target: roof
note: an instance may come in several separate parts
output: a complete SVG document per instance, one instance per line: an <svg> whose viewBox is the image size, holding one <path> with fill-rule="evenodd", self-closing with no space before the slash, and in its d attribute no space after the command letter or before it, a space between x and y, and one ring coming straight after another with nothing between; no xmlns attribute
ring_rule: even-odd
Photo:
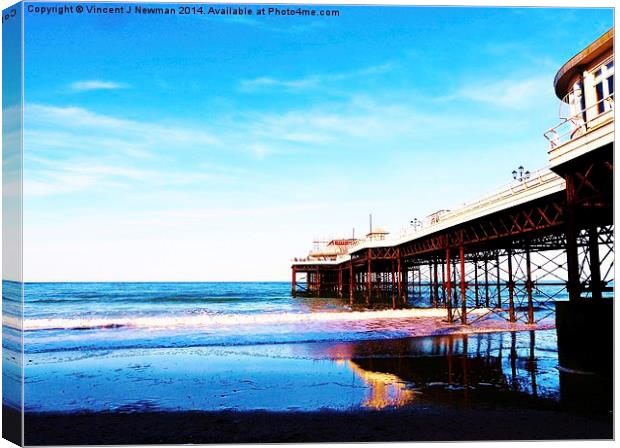
<svg viewBox="0 0 620 448"><path fill-rule="evenodd" d="M382 228L377 226L378 227L374 227L368 235L385 235L390 233L390 232Z"/></svg>
<svg viewBox="0 0 620 448"><path fill-rule="evenodd" d="M589 63L607 51L613 49L614 29L613 27L605 33L572 58L562 66L555 76L554 82L555 92L558 97L563 100L567 95L569 87L569 81L580 68L582 66Z"/></svg>

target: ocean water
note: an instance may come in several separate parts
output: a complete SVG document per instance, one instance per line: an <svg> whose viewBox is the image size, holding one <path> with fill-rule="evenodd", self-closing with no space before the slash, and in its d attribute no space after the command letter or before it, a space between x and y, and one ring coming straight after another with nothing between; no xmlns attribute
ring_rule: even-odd
<svg viewBox="0 0 620 448"><path fill-rule="evenodd" d="M272 410L408 406L436 394L437 388L456 393L464 387L477 387L554 399L560 397L555 331L444 336L459 326L444 323L445 310L425 309L383 310L351 309L346 300L318 297L291 297L289 282L269 283L27 283L24 290L24 389L26 410L64 412L113 410L127 412L160 409L171 410L268 409ZM19 304L21 297L15 284L4 282L3 357L14 366L19 359ZM420 377L416 371L425 371L425 365L458 358L471 359L481 385L461 385L449 365L441 362ZM18 369L3 370L4 383L16 383L21 375ZM491 332L501 319L491 317L477 329ZM5 388L5 403L19 401ZM415 358L410 373L401 368ZM505 321L496 330L507 329Z"/></svg>
<svg viewBox="0 0 620 448"><path fill-rule="evenodd" d="M170 348L306 342L347 341L402 338L418 334L421 324L411 318L434 316L439 320L445 316L445 310L378 310L351 309L347 301L334 298L291 296L289 282L251 283L27 283L24 289L24 346L26 354L73 351L110 350L125 348ZM15 327L15 303L11 303L4 321Z"/></svg>
<svg viewBox="0 0 620 448"><path fill-rule="evenodd" d="M377 318L389 315L384 313L353 312L345 302L331 298L291 297L289 282L273 283L34 283L26 285L24 295L25 354L67 351L114 350L124 348L158 348L224 346L273 343L333 341L405 337L408 333L394 325L377 325Z"/></svg>

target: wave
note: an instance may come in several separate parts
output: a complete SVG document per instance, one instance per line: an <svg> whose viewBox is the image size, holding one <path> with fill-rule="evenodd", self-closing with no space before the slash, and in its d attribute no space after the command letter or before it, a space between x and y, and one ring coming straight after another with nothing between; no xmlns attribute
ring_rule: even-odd
<svg viewBox="0 0 620 448"><path fill-rule="evenodd" d="M298 324L326 322L338 323L372 321L420 318L440 318L445 317L446 311L442 309L428 309L389 310L304 313L219 314L148 316L140 316L89 318L44 318L26 319L22 322L9 316L3 317L3 324L9 327L30 331L49 330L80 330L125 328L148 329L207 329L212 327L253 325ZM487 312L482 309L475 312Z"/></svg>
<svg viewBox="0 0 620 448"><path fill-rule="evenodd" d="M118 302L119 304L132 303L144 304L171 303L203 303L207 305L213 304L224 303L247 302L249 297L251 297L252 302L261 302L272 301L275 299L285 299L288 297L282 296L257 297L253 296L243 297L238 295L202 296L174 296L152 297L103 297L94 293L93 295L74 295L70 297L62 298L44 299L26 299L25 304L62 304L73 305L76 303L105 303L108 301Z"/></svg>
<svg viewBox="0 0 620 448"><path fill-rule="evenodd" d="M381 327L374 326L372 321L365 325L347 327L346 324L338 328L317 328L313 329L295 328L290 331L279 331L264 333L247 332L242 326L233 332L193 332L191 337L176 333L156 337L148 331L137 335L123 335L118 338L99 333L94 338L85 338L77 334L73 335L61 334L37 340L26 341L24 348L26 355L53 353L80 353L80 357L98 356L102 353L109 354L117 350L150 349L195 349L215 347L224 349L234 347L272 345L284 345L314 343L333 343L344 344L365 341L379 341L428 336L445 336L455 334L465 334L544 330L549 330L555 328L553 320L540 321L534 326L523 323L510 323L504 319L498 320L491 317L486 320L470 326L443 324L438 326L436 319L416 319L383 321ZM57 360L65 356L61 355L52 359ZM75 355L67 355L70 360Z"/></svg>

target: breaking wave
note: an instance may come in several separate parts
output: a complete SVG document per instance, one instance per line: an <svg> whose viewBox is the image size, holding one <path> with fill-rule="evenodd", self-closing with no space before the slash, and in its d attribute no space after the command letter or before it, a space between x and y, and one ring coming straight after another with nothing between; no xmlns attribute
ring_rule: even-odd
<svg viewBox="0 0 620 448"><path fill-rule="evenodd" d="M331 323L363 322L402 319L431 318L440 318L445 317L446 311L442 309L407 309L403 310L333 312L307 313L221 314L175 315L86 318L41 318L27 319L23 321L23 330L27 331L50 330L80 330L125 328L148 329L207 329L217 327L243 326L248 325L257 326L282 324ZM6 316L3 321L4 325L14 328L21 328L22 321Z"/></svg>

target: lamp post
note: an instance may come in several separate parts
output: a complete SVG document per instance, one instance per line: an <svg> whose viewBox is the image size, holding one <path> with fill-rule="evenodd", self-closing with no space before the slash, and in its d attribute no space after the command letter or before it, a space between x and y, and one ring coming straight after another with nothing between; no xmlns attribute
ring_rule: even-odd
<svg viewBox="0 0 620 448"><path fill-rule="evenodd" d="M413 230L418 230L422 225L422 221L417 219L418 218L414 218L414 219L410 221L410 225L415 229Z"/></svg>
<svg viewBox="0 0 620 448"><path fill-rule="evenodd" d="M518 166L517 170L513 170L512 173L513 179L519 182L522 182L530 178L530 171L525 169L523 166Z"/></svg>

